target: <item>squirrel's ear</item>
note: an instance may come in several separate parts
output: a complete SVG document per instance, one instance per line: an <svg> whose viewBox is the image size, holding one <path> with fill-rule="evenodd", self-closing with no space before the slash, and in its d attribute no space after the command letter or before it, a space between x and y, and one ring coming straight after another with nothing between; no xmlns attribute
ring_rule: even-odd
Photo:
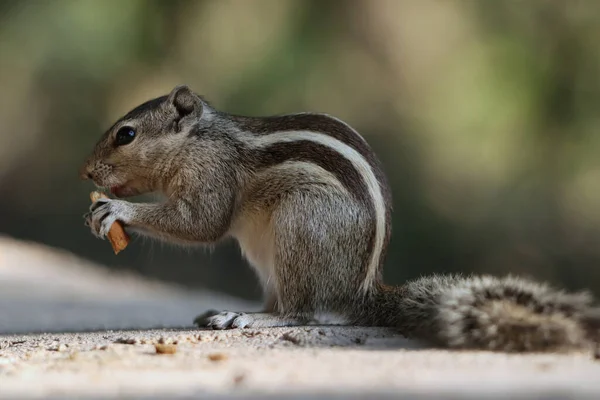
<svg viewBox="0 0 600 400"><path fill-rule="evenodd" d="M199 115L202 113L202 101L196 94L192 92L188 86L184 85L179 85L172 90L168 97L167 104L173 107L175 111L179 114L179 118L182 118L192 114Z"/></svg>

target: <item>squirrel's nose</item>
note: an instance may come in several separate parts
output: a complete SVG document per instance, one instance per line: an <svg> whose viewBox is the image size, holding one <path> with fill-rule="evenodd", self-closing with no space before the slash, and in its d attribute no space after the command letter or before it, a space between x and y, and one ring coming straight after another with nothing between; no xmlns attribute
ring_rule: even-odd
<svg viewBox="0 0 600 400"><path fill-rule="evenodd" d="M93 178L92 174L91 173L88 168L88 165L84 165L79 171L80 179L85 180L92 180Z"/></svg>

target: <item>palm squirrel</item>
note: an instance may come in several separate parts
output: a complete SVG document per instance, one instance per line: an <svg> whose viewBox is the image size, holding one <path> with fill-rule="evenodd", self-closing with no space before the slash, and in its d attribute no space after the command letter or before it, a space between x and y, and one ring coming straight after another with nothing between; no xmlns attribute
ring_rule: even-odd
<svg viewBox="0 0 600 400"><path fill-rule="evenodd" d="M391 191L379 160L360 134L343 121L325 114L303 113L259 118L233 115L216 110L184 84L173 89L169 94L143 103L118 120L101 138L80 172L83 179L91 179L97 187L108 188L117 199L99 199L84 217L95 236L104 237L114 222L119 220L128 230L168 241L187 244L213 244L225 238L235 238L263 285L266 302L262 313L209 311L196 319L197 324L215 329L287 326L318 323L395 327L404 335L439 347L513 352L590 350L600 338L600 313L589 293L566 293L542 284L514 278L443 276L424 277L394 288L381 283L382 267L391 232ZM119 199L150 192L165 194L164 203L133 203Z"/></svg>

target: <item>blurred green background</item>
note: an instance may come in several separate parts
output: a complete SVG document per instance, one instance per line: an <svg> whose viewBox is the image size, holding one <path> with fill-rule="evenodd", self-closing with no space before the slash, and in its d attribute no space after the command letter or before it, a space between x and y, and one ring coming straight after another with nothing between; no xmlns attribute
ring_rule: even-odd
<svg viewBox="0 0 600 400"><path fill-rule="evenodd" d="M600 132L600 1L497 1L363 0L345 1L303 0L223 0L201 1L100 0L0 1L0 231L13 237L33 240L69 250L113 268L130 269L152 277L199 288L211 288L248 298L258 298L260 290L253 274L245 265L234 242L213 250L183 249L137 238L127 250L115 258L107 242L96 240L83 225L82 214L88 209L91 186L78 180L78 168L101 134L119 117L141 102L169 92L176 84L186 83L223 111L251 115L268 115L302 111L330 112L357 128L378 152L393 185L394 209L393 234L385 269L386 282L393 283L435 272L513 273L546 281L572 289L588 288L600 294Z"/></svg>

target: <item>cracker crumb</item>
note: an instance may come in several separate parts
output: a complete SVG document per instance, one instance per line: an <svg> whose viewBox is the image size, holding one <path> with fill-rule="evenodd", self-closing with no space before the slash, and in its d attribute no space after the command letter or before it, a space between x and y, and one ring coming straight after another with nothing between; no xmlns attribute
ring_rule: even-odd
<svg viewBox="0 0 600 400"><path fill-rule="evenodd" d="M156 344L155 345L156 353L159 354L175 354L177 351L177 346L172 344L166 344L158 343Z"/></svg>
<svg viewBox="0 0 600 400"><path fill-rule="evenodd" d="M223 361L227 359L228 357L226 354L222 353L212 353L208 355L208 359L215 362L219 361Z"/></svg>

